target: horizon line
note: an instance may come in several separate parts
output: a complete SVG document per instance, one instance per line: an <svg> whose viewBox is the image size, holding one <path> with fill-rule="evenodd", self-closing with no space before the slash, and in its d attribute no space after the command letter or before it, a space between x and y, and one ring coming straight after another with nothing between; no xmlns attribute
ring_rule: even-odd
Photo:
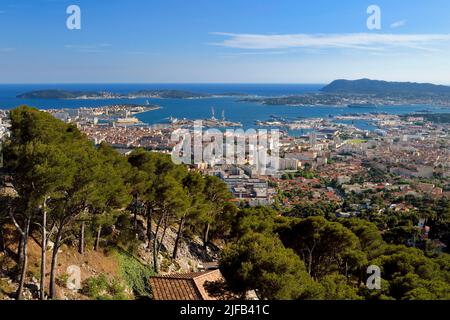
<svg viewBox="0 0 450 320"><path fill-rule="evenodd" d="M23 82L0 82L0 85L51 85L66 84L70 85L81 84L132 84L144 85L149 84L155 85L162 84L181 84L179 85L188 84L199 84L203 85L208 84L263 84L274 85L278 84L283 85L294 85L298 84L305 85L322 85L330 83L328 82L321 82L323 83L315 82L27 82L29 83Z"/></svg>
<svg viewBox="0 0 450 320"><path fill-rule="evenodd" d="M361 80L365 80L393 82L407 83L428 84L450 86L450 82L446 83L442 82L418 81L410 80L405 81L397 80L374 79L365 77L352 79L348 78L338 78L325 82L218 82L214 81L208 82L165 82L167 81L159 82L28 82L30 83L22 82L12 82L8 83L4 82L0 82L0 85L327 85L335 81L340 80L354 81Z"/></svg>

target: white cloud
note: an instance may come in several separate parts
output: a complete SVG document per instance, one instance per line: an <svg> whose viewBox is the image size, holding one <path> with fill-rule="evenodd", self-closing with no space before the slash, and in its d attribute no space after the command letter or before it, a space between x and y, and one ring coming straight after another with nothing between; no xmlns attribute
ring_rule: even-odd
<svg viewBox="0 0 450 320"><path fill-rule="evenodd" d="M391 34L369 33L329 34L287 34L273 35L251 34L242 34L215 32L213 35L223 36L228 38L221 42L212 44L229 48L269 50L295 48L319 49L336 48L342 48L377 51L382 51L388 48L408 48L422 50L434 50L434 46L444 43L450 42L450 34Z"/></svg>
<svg viewBox="0 0 450 320"><path fill-rule="evenodd" d="M237 55L244 55L242 56L249 55L280 55L290 53L287 51L250 51L246 52L239 52L234 54Z"/></svg>
<svg viewBox="0 0 450 320"><path fill-rule="evenodd" d="M393 28L399 28L405 26L407 22L406 20L399 20L401 21L397 21L391 24L390 27Z"/></svg>

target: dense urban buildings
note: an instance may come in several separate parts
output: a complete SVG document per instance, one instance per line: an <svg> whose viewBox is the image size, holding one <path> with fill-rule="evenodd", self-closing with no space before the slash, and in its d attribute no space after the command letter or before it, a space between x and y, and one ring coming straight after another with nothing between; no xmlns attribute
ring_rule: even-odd
<svg viewBox="0 0 450 320"><path fill-rule="evenodd" d="M450 2L433 0L404 2L383 0L367 5L355 0L343 3L329 0L200 1L105 1L1 0L0 13L0 319L6 318L5 306L12 306L13 317L35 317L40 303L22 307L20 300L54 300L42 315L65 317L67 310L55 310L65 300L142 300L125 310L129 313L142 307L145 315L170 319L232 318L279 319L310 311L320 319L322 311L331 311L333 316L386 316L395 305L403 308L401 316L429 317L446 304L424 304L426 300L450 300L450 22ZM122 304L105 302L100 315L108 319ZM364 303L309 303L313 300L364 300ZM388 301L416 300L415 305Z"/></svg>

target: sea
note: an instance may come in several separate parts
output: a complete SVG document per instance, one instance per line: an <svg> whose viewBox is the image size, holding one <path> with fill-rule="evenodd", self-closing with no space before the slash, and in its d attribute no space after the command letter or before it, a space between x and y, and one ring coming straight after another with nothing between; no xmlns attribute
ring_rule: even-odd
<svg viewBox="0 0 450 320"><path fill-rule="evenodd" d="M16 96L30 91L50 89L55 89L79 91L108 91L118 93L125 93L145 89L152 90L165 89L190 91L196 93L219 94L243 94L262 97L275 97L318 92L325 85L321 84L19 84L1 84L0 89L0 109L11 109L21 105L27 105L43 109L95 107L117 104L144 104L159 105L161 109L138 114L139 120L150 125L162 123L168 123L171 117L179 119L185 118L193 120L211 118L213 108L216 118L221 118L223 112L227 120L241 123L245 129L258 127L254 124L258 120L265 121L279 118L287 120L297 120L307 118L329 118L335 116L349 114L360 114L372 112L395 114L405 114L417 112L444 113L450 113L450 108L435 106L423 105L380 106L375 109L351 108L336 106L310 106L306 107L290 106L269 106L253 102L243 102L241 96L192 99L111 99L75 100L40 99L20 99ZM363 130L372 130L376 129L370 122L357 120L350 123ZM296 135L303 135L305 130L294 130L289 133Z"/></svg>

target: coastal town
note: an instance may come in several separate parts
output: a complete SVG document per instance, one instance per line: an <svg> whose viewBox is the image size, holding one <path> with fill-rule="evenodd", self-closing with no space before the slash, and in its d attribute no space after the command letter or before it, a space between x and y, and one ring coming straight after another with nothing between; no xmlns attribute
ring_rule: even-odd
<svg viewBox="0 0 450 320"><path fill-rule="evenodd" d="M339 99L325 107L313 99L314 106L289 104L295 96L266 99L282 99L269 106L264 99L247 105L236 98L202 100L186 91L161 90L157 99L145 98L131 102L93 99L92 106L74 100L89 100L83 91L47 91L30 94L29 98L44 99L46 95L63 95L57 100L66 107L35 108L24 106L0 110L0 139L7 143L0 159L3 173L3 198L10 202L3 208L13 208L14 190L10 174L17 161L22 163L17 179L37 179L38 184L58 177L53 175L55 165L65 173L67 161L72 164L74 177L85 178L91 184L63 182L82 190L97 185L92 191L92 203L86 206L84 195L80 199L83 210L77 209L70 230L75 242L66 241L62 254L67 260L77 250L76 256L85 257L87 242L100 262L94 269L81 262L81 267L88 274L75 290L58 279L49 280L75 300L83 296L96 298L96 281L110 281L97 276L97 271L112 260L119 264L122 272L113 271L119 278L133 264L133 280L124 278L136 298L142 295L156 300L199 299L265 299L260 285L251 283L242 292L234 277L241 272L249 258L255 274L279 262L280 251L300 259L292 270L308 269L305 275L320 285L322 291L312 295L316 298L326 297L329 280L333 286L345 281L351 299L371 298L371 292L366 292L360 276L368 266L379 263L380 252L373 255L381 245L385 257L404 260L395 250L407 250L412 256L410 265L427 257L437 269L449 248L448 217L450 201L450 114L445 103L447 87L373 81L364 89L365 80L350 82L356 92L349 95L340 93L348 85L347 81L336 81L324 88L338 93L309 94L319 99ZM308 258L309 247L299 248L318 236L322 250L332 250L326 255L335 261L330 265ZM16 288L13 279L5 278L8 298L14 290L27 298L46 297L43 291ZM404 294L391 290L389 296L400 299L418 294L428 299L431 295L414 292L401 277ZM176 285L181 279L201 284L190 288L203 294L188 294ZM419 104L441 92L446 91L431 104L402 106L416 99ZM99 252L101 246L106 249L112 242L119 257ZM222 287L216 292L206 284L207 278ZM361 89L377 92L381 84L384 94L363 94ZM50 285L50 298L66 295L55 291ZM11 219L9 212L3 209L3 222ZM56 256L60 244L54 244L52 258ZM46 287L31 276L31 281L41 288ZM60 216L54 211L49 214L55 222ZM448 297L437 290L431 297ZM132 296L124 289L119 289L124 295L120 299ZM295 289L286 298L298 298ZM104 204L97 202L98 190L102 196ZM52 133L60 138L47 142ZM374 245L367 246L367 239L375 239ZM29 161L37 161L30 172ZM107 211L103 205L120 209ZM116 297L116 289L112 287L110 295ZM340 248L340 254L335 256L334 247ZM30 183L26 180L23 187L27 191ZM414 286L433 287L419 282ZM52 154L53 147L59 149L58 154ZM70 191L56 194L71 196ZM257 253L267 245L267 252ZM319 275L326 268L328 276ZM65 264L58 273L71 266ZM79 141L70 146L66 141ZM51 98L44 104L53 105ZM260 255L252 261L255 252Z"/></svg>
<svg viewBox="0 0 450 320"><path fill-rule="evenodd" d="M0 5L0 273L0 315L6 320L9 306L14 317L35 318L42 305L44 317L65 317L68 302L101 301L109 307L97 309L103 318L117 317L121 311L131 312L115 301L135 301L133 312L142 307L144 315L172 319L281 319L311 312L316 318L329 311L333 317L363 317L368 313L382 317L398 308L402 317L441 314L447 304L429 302L450 300L450 26L448 1L382 1L366 3L355 0L340 2L326 0L202 1L124 1L1 0Z"/></svg>
<svg viewBox="0 0 450 320"><path fill-rule="evenodd" d="M369 209L381 212L390 208L407 211L413 209L410 205L398 201L412 195L439 197L450 197L450 124L428 121L423 114L401 116L383 113L361 113L340 115L330 119L313 118L290 121L277 119L256 122L258 130L276 126L280 129L278 170L262 174L251 161L241 164L192 163L190 167L204 174L217 176L226 183L233 195L235 203L241 206L280 205L287 211L302 203L330 202L337 205L336 216L356 216ZM47 111L60 120L74 124L96 144L107 143L126 155L137 148L170 154L178 142L172 138L173 133L182 129L193 130L194 120L172 119L166 123L147 125L139 121L134 115L155 110L159 106L114 105L96 108L70 109L51 109ZM220 128L240 128L240 124L227 121L222 114L222 119L216 119L212 109L212 118L203 120L206 129L216 125ZM8 134L9 125L6 111L1 112L0 133L3 137ZM373 131L360 129L352 125L353 121L365 121L377 128ZM344 201L355 196L360 199L349 207L343 208ZM304 135L291 135L289 129L304 129ZM384 199L374 204L373 198Z"/></svg>

